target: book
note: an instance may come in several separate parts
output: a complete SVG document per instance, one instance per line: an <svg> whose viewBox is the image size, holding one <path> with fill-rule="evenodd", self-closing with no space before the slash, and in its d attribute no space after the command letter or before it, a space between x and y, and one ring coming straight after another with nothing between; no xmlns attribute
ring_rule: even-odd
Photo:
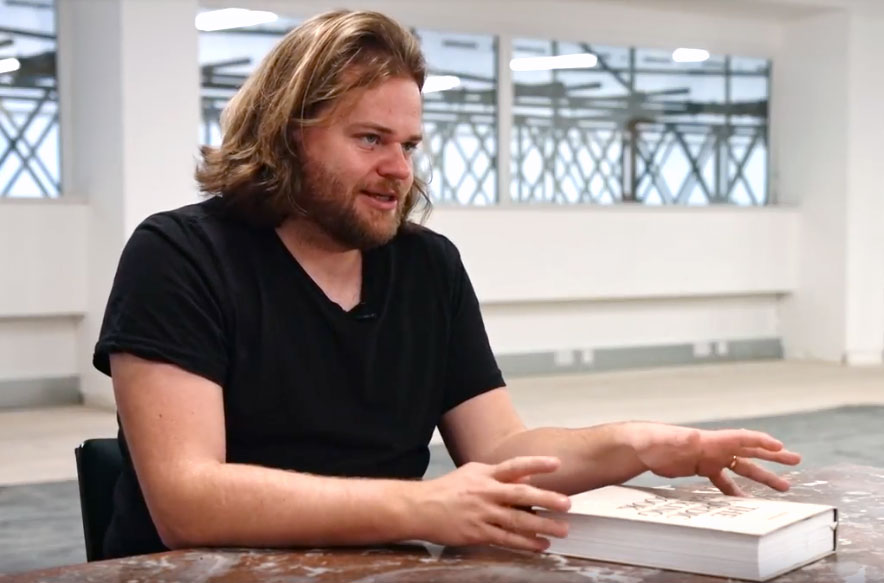
<svg viewBox="0 0 884 583"><path fill-rule="evenodd" d="M538 509L538 514L567 520L570 526L569 535L563 539L552 538L547 552L589 559L755 581L764 581L815 561L836 551L838 512L833 506L766 499L727 496L719 493L685 492L654 488L608 486L571 496L572 506L567 514Z"/></svg>

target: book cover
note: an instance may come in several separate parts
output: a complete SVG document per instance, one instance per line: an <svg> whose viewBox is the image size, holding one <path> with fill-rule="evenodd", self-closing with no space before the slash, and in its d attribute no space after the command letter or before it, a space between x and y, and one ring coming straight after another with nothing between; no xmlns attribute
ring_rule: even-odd
<svg viewBox="0 0 884 583"><path fill-rule="evenodd" d="M723 494L709 494L678 492L669 490L619 486L608 486L572 496L570 515L588 515L592 516L723 531L756 536L763 536L784 527L834 509L830 506L777 500L727 496Z"/></svg>

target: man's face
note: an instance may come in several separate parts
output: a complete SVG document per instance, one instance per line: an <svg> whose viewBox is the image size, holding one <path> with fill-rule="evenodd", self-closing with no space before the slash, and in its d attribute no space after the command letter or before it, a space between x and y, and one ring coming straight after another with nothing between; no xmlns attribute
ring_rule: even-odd
<svg viewBox="0 0 884 583"><path fill-rule="evenodd" d="M305 129L301 135L304 159L303 186L300 203L307 212L307 217L344 248L366 249L386 243L395 235L403 219L403 202L413 183L411 153L421 140L421 96L415 81L395 77L374 88L364 90L343 104L326 124Z"/></svg>

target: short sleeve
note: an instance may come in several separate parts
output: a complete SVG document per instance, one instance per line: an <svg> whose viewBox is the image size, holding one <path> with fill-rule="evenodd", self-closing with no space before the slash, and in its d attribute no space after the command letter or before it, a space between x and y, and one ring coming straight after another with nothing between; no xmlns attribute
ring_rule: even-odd
<svg viewBox="0 0 884 583"><path fill-rule="evenodd" d="M485 392L504 386L504 380L491 349L481 313L479 302L467 273L455 248L451 245L454 258L453 297L451 331L448 350L446 392L443 409L447 411L467 400Z"/></svg>
<svg viewBox="0 0 884 583"><path fill-rule="evenodd" d="M206 241L193 231L194 225L169 216L158 215L148 219L137 228L124 248L114 280L93 357L93 366L110 376L109 356L114 353L129 353L145 359L169 363L220 384L224 383L228 367L228 354L223 303L220 299L221 278Z"/></svg>

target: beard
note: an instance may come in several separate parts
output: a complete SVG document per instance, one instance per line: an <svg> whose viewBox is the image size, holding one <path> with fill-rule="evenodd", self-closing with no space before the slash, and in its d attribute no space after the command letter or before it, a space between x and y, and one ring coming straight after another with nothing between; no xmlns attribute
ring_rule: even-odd
<svg viewBox="0 0 884 583"><path fill-rule="evenodd" d="M381 179L372 184L360 183L351 188L320 162L312 160L303 166L302 188L297 200L302 210L302 215L322 229L329 236L345 248L366 250L386 244L395 236L404 222L405 185L398 181ZM395 192L398 202L394 212L384 212L371 208L360 209L357 202L362 190L386 192Z"/></svg>

